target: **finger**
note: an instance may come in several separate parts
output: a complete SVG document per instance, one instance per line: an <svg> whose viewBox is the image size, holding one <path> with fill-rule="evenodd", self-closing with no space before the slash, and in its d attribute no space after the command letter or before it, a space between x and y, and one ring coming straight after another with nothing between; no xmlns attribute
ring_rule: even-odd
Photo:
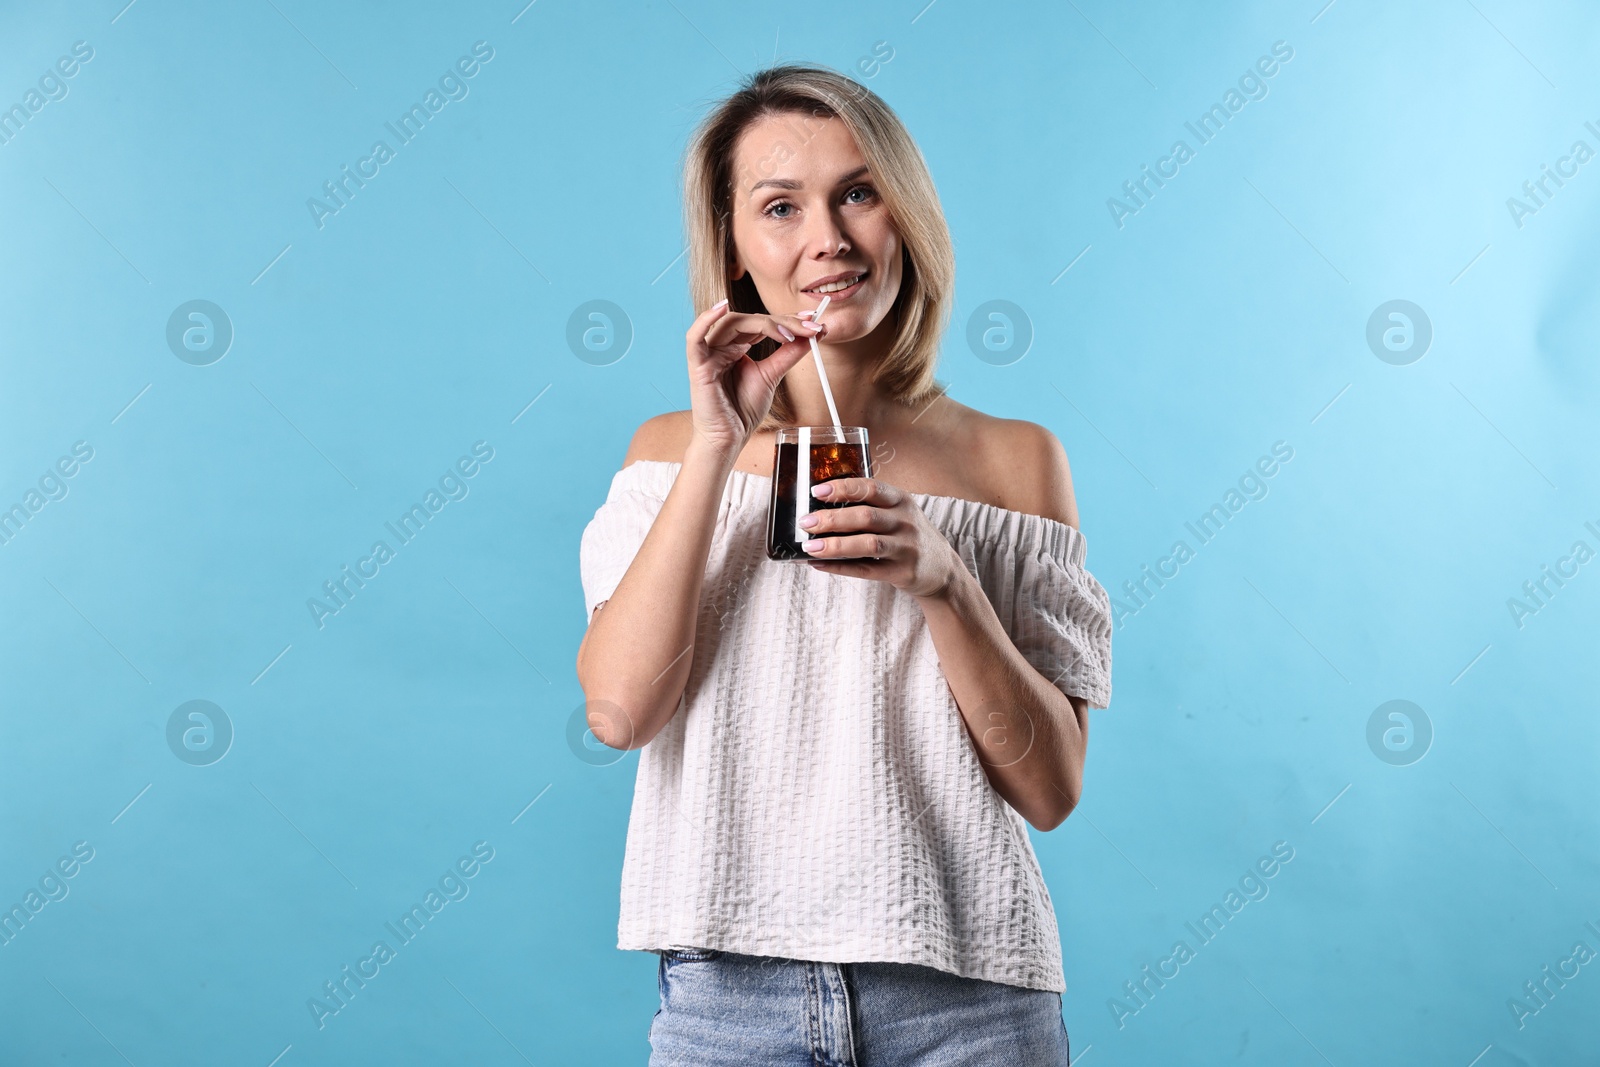
<svg viewBox="0 0 1600 1067"><path fill-rule="evenodd" d="M808 556L815 559L827 559L861 557L875 559L887 558L893 554L895 544L883 535L874 533L863 533L810 539L802 543L802 547Z"/></svg>
<svg viewBox="0 0 1600 1067"><path fill-rule="evenodd" d="M821 338L827 334L827 322L812 322L811 317L811 312L795 312L794 321L801 338Z"/></svg>
<svg viewBox="0 0 1600 1067"><path fill-rule="evenodd" d="M799 336L794 330L780 323L773 316L757 314L733 314L721 318L714 322L705 334L705 344L713 347L734 344L750 345L765 337L769 337L783 344L793 343Z"/></svg>
<svg viewBox="0 0 1600 1067"><path fill-rule="evenodd" d="M805 518L816 520L809 526L802 519L802 527L812 535L866 531L882 533L892 532L897 527L897 520L891 512L871 505L858 505L841 508L820 510L809 513Z"/></svg>
<svg viewBox="0 0 1600 1067"><path fill-rule="evenodd" d="M876 560L832 561L813 559L808 562L811 569L843 576L866 578L884 580L887 576L887 568L893 565L888 561Z"/></svg>
<svg viewBox="0 0 1600 1067"><path fill-rule="evenodd" d="M794 366L807 357L810 347L802 341L792 344L784 344L760 361L750 360L760 371L770 385L775 386ZM746 354L745 359L751 358Z"/></svg>
<svg viewBox="0 0 1600 1067"><path fill-rule="evenodd" d="M828 480L813 487L812 493L816 498L832 501L849 501L853 503L865 503L884 508L896 507L904 498L903 492L896 487L873 478L847 477Z"/></svg>
<svg viewBox="0 0 1600 1067"><path fill-rule="evenodd" d="M693 341L703 338L708 330L714 322L728 314L731 303L724 299L706 310L696 317L686 332L686 339Z"/></svg>

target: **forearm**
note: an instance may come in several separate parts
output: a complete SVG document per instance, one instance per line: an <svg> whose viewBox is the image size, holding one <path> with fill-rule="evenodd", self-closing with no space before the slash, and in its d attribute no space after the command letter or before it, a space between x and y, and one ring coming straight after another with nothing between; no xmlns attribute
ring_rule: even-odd
<svg viewBox="0 0 1600 1067"><path fill-rule="evenodd" d="M590 727L600 741L614 748L638 748L649 742L675 713L690 671L700 597L713 530L734 456L692 444L651 528L611 597L596 611L578 652L577 674L589 705Z"/></svg>
<svg viewBox="0 0 1600 1067"><path fill-rule="evenodd" d="M1087 731L1086 700L1069 698L1036 671L1011 641L977 579L959 562L949 585L937 595L918 598L944 674L992 786L1009 804L1040 830L1050 830L1066 818L1080 797Z"/></svg>

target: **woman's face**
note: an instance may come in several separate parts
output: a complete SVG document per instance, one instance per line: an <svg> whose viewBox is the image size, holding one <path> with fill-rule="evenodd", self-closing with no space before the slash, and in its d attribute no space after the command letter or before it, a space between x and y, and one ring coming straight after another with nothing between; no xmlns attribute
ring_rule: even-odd
<svg viewBox="0 0 1600 1067"><path fill-rule="evenodd" d="M883 323L899 293L902 279L902 243L863 158L842 120L792 113L761 119L746 129L735 146L732 221L735 261L729 273L732 280L749 273L769 313L789 314L818 307L825 293L814 291L828 279L866 275L849 288L834 293L822 320L829 325L827 341L834 344L866 337Z"/></svg>

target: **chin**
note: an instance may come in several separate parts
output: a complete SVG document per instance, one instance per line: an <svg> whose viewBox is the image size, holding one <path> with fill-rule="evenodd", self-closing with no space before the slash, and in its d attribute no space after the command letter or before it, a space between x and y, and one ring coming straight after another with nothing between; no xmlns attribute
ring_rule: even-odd
<svg viewBox="0 0 1600 1067"><path fill-rule="evenodd" d="M829 339L835 342L854 341L868 336L883 327L890 317L888 308L880 314L873 315L851 308L848 314L841 314L840 319L831 323L836 332ZM829 316L824 314L824 321L829 322Z"/></svg>
<svg viewBox="0 0 1600 1067"><path fill-rule="evenodd" d="M859 316L852 315L848 316L843 315L837 320L832 320L829 315L824 315L824 322L828 323L830 330L829 334L825 340L829 343L842 343L856 341L869 334L871 329L863 329Z"/></svg>

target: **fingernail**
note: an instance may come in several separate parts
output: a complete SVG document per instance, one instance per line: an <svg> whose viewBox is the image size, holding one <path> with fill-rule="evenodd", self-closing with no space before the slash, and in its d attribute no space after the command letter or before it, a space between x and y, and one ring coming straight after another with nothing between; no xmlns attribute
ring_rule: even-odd
<svg viewBox="0 0 1600 1067"><path fill-rule="evenodd" d="M778 324L778 330L788 341L792 341L796 339L796 335L795 335L781 324Z"/></svg>
<svg viewBox="0 0 1600 1067"><path fill-rule="evenodd" d="M815 553L820 552L825 548L824 540L820 538L813 538L802 543L803 549L809 553Z"/></svg>
<svg viewBox="0 0 1600 1067"><path fill-rule="evenodd" d="M812 493L815 497L824 499L830 497L833 492L833 486L828 483L821 483L812 488Z"/></svg>
<svg viewBox="0 0 1600 1067"><path fill-rule="evenodd" d="M815 526L817 522L817 517L814 513L803 516L799 521L799 525L804 528L809 529Z"/></svg>
<svg viewBox="0 0 1600 1067"><path fill-rule="evenodd" d="M808 318L814 316L814 310L809 309L807 310L803 310L797 313L797 318Z"/></svg>
<svg viewBox="0 0 1600 1067"><path fill-rule="evenodd" d="M724 298L713 305L710 310L714 310L728 304L729 300L728 298Z"/></svg>
<svg viewBox="0 0 1600 1067"><path fill-rule="evenodd" d="M801 322L802 326L814 331L819 331L823 328L821 324L808 320Z"/></svg>

